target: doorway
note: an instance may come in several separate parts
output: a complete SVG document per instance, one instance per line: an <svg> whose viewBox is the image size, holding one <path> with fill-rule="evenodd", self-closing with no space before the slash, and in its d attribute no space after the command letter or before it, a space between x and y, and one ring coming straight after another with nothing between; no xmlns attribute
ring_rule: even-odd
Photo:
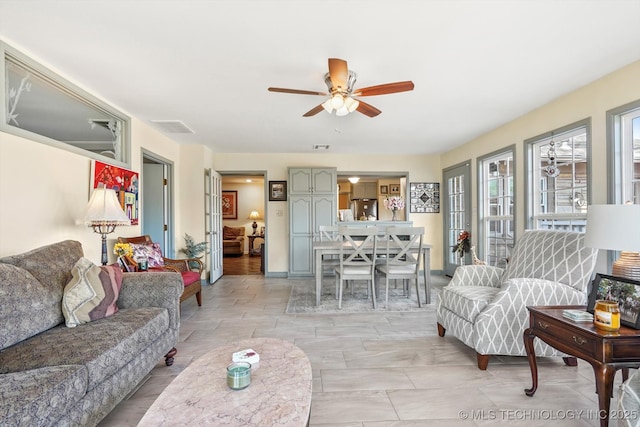
<svg viewBox="0 0 640 427"><path fill-rule="evenodd" d="M151 236L152 241L160 245L163 255L174 259L172 234L173 226L173 163L144 149L142 155L143 160L142 173L142 234Z"/></svg>
<svg viewBox="0 0 640 427"><path fill-rule="evenodd" d="M443 196L447 198L444 203L443 216L444 220L443 229L445 230L444 235L444 274L452 277L458 265L465 264L470 264L471 258L468 252L462 259L451 250L457 243L458 237L463 230L471 232L470 228L471 218L471 184L470 161L468 161L443 170L443 184L444 182Z"/></svg>
<svg viewBox="0 0 640 427"><path fill-rule="evenodd" d="M239 229L243 231L242 254L237 253L237 243L227 242L233 249L224 251L225 241L223 237L223 254L226 252L222 259L223 275L266 275L268 238L269 232L267 225L267 190L266 171L242 171L232 172L220 172L221 178L221 190L223 202L222 217L222 230L224 238L224 226L235 228L234 233ZM225 213L225 194L231 194L234 205L230 213Z"/></svg>

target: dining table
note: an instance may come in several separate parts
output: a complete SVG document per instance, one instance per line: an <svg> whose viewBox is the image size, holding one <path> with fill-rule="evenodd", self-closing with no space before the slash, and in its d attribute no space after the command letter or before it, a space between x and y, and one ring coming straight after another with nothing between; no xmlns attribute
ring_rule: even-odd
<svg viewBox="0 0 640 427"><path fill-rule="evenodd" d="M315 256L315 286L316 306L320 306L322 283L322 260L323 256L336 255L340 255L342 242L338 241L316 241L312 243ZM431 304L431 297L430 293L431 287L430 262L430 250L433 246L426 244L422 244L422 253L417 255L422 257L422 269L424 281L425 297L425 304ZM387 254L386 248L382 251L379 246L376 249L376 255L383 255ZM415 252L419 251L416 244ZM421 303L419 294L418 296L418 302ZM393 249L389 255L394 255Z"/></svg>

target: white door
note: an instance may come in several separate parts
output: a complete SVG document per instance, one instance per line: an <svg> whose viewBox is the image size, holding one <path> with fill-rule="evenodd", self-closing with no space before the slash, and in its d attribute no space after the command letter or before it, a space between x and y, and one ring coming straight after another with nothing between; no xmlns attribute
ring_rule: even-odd
<svg viewBox="0 0 640 427"><path fill-rule="evenodd" d="M205 219L206 237L208 252L209 282L212 284L222 276L223 271L222 224L222 211L221 202L222 182L221 175L211 169L206 171L205 184Z"/></svg>

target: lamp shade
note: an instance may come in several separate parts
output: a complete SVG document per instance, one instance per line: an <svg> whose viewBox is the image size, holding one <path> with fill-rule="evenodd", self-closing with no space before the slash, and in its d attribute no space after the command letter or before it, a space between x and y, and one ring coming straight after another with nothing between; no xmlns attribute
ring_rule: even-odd
<svg viewBox="0 0 640 427"><path fill-rule="evenodd" d="M90 225L130 225L131 221L122 209L118 201L115 190L102 187L94 189L86 209L84 217L85 224Z"/></svg>
<svg viewBox="0 0 640 427"><path fill-rule="evenodd" d="M621 251L625 251L640 252L640 205L625 204L623 205L592 205L588 206L587 215L587 221L585 237L585 245L594 248Z"/></svg>
<svg viewBox="0 0 640 427"><path fill-rule="evenodd" d="M248 219L254 220L259 220L262 218L257 210L252 210L248 218Z"/></svg>

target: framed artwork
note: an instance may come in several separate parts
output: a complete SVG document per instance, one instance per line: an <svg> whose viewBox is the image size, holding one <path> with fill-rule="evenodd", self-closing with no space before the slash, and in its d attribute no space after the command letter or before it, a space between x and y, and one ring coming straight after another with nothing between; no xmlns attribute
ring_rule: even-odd
<svg viewBox="0 0 640 427"><path fill-rule="evenodd" d="M380 185L380 194L385 194L385 195L389 193L389 190L388 185Z"/></svg>
<svg viewBox="0 0 640 427"><path fill-rule="evenodd" d="M287 181L269 181L269 201L287 201Z"/></svg>
<svg viewBox="0 0 640 427"><path fill-rule="evenodd" d="M139 174L136 172L108 164L96 160L91 162L91 169L92 189L101 186L115 190L121 206L123 210L131 221L131 225L138 225L139 221Z"/></svg>
<svg viewBox="0 0 640 427"><path fill-rule="evenodd" d="M410 213L440 213L440 196L439 183L410 183Z"/></svg>
<svg viewBox="0 0 640 427"><path fill-rule="evenodd" d="M222 213L223 219L237 219L237 208L238 204L237 195L237 191L233 190L234 191L222 191Z"/></svg>
<svg viewBox="0 0 640 427"><path fill-rule="evenodd" d="M400 185L394 184L390 185L389 186L389 193L392 194L399 194L400 192Z"/></svg>
<svg viewBox="0 0 640 427"><path fill-rule="evenodd" d="M588 300L587 311L593 314L595 306L596 300L604 300L617 301L620 313L620 324L636 329L640 329L640 281L601 274L597 274L593 281Z"/></svg>

